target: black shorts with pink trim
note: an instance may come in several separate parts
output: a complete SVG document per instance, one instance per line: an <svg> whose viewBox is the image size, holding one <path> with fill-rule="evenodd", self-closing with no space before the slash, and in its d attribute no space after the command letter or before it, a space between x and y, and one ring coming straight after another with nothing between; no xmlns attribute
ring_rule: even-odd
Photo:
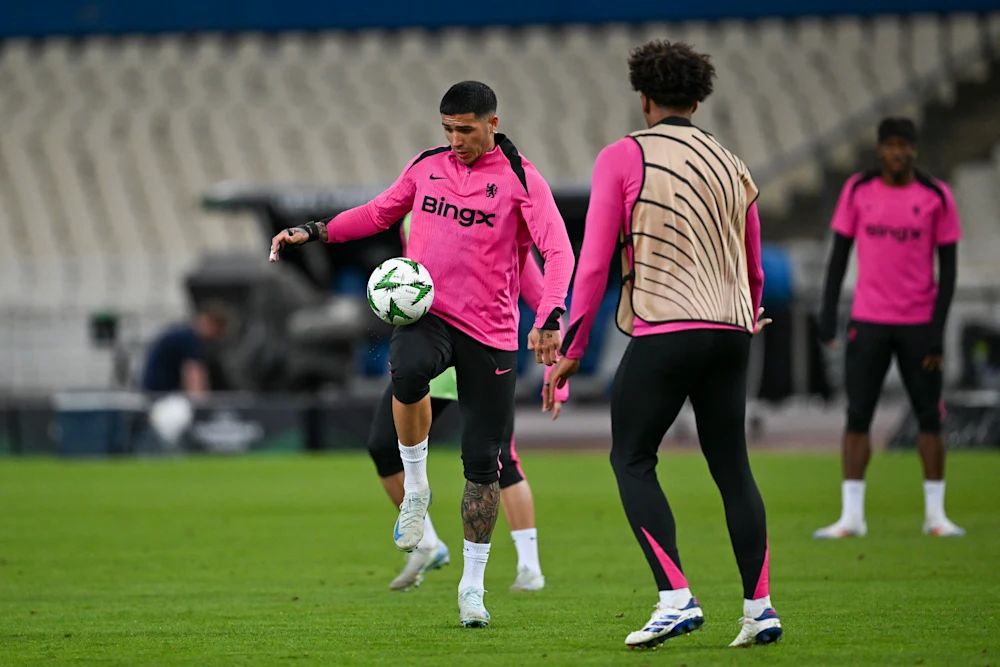
<svg viewBox="0 0 1000 667"><path fill-rule="evenodd" d="M380 477L388 477L403 472L403 466L399 455L398 442L392 415L392 389L390 385L385 391L376 410L368 440L368 450ZM511 437L508 447L500 447L499 464L499 488L505 489L526 479L516 449L515 437ZM456 403L448 399L431 398L432 420L436 420L441 413Z"/></svg>
<svg viewBox="0 0 1000 667"><path fill-rule="evenodd" d="M392 394L400 403L408 405L421 401L428 395L430 381L451 366L455 368L459 407L462 417L461 455L465 479L476 484L487 485L498 483L500 476L500 457L511 441L514 409L516 350L502 350L488 346L432 314L426 314L415 323L395 328L391 339L389 355Z"/></svg>

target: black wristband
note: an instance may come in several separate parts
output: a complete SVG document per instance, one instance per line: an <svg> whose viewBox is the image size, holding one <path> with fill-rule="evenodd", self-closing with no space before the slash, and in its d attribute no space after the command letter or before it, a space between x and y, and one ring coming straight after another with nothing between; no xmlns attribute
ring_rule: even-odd
<svg viewBox="0 0 1000 667"><path fill-rule="evenodd" d="M306 232L308 237L307 241L313 241L320 237L319 223L315 221L311 221L298 228Z"/></svg>
<svg viewBox="0 0 1000 667"><path fill-rule="evenodd" d="M564 311L560 308L555 308L550 314L545 323L540 328L543 330L559 330L560 326L560 318Z"/></svg>

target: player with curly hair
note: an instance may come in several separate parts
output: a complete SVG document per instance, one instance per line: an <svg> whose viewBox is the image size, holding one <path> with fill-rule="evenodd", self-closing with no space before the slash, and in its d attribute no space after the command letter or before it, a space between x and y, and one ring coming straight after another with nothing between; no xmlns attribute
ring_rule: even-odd
<svg viewBox="0 0 1000 667"><path fill-rule="evenodd" d="M623 273L617 320L620 329L632 337L617 372L612 392L612 462L626 516L653 572L660 596L650 620L624 640L630 647L650 647L700 627L705 619L683 573L676 543L674 518L656 474L657 449L687 398L694 408L701 447L723 499L728 528L744 588L742 628L731 646L771 643L782 637L782 627L769 598L769 562L764 505L749 466L745 438L746 376L751 336L768 322L759 318L763 279L760 256L760 224L755 202L758 192L746 164L708 133L691 124L692 115L713 90L714 68L709 57L684 44L654 41L632 50L629 60L631 86L638 92L647 126L605 147L596 159L583 243L575 281L569 328L545 400L554 402L554 390L578 370L608 279L614 249L621 248Z"/></svg>

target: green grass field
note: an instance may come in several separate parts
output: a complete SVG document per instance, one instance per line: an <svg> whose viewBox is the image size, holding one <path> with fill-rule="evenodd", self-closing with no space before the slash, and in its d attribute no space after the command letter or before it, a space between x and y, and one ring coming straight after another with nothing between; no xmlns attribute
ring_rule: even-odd
<svg viewBox="0 0 1000 667"><path fill-rule="evenodd" d="M432 513L456 560L413 593L391 593L386 586L403 562L391 543L392 511L364 455L89 462L0 459L0 664L151 664L503 665L912 664L997 665L1000 661L1000 455L961 453L949 458L948 508L953 519L970 532L965 539L939 540L921 536L922 498L918 463L913 455L880 455L872 462L868 494L869 538L821 544L809 539L812 529L835 519L839 509L838 463L833 455L758 454L753 463L768 509L772 555L772 595L787 632L778 646L741 650L724 648L737 632L742 596L718 497L699 454L667 452L661 459L662 477L677 517L682 563L708 619L702 631L670 641L654 652L628 651L622 644L625 634L645 621L656 597L652 578L627 527L604 454L527 453L525 464L537 497L541 553L549 588L537 594L508 594L514 571L514 550L503 520L498 525L486 584L493 625L484 631L459 628L454 591L461 573L458 504L461 483L457 451L437 449L429 468L436 495Z"/></svg>

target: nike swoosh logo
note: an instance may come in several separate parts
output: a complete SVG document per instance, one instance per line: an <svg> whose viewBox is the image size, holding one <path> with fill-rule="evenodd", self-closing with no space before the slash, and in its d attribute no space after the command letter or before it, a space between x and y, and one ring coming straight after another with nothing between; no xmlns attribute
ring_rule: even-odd
<svg viewBox="0 0 1000 667"><path fill-rule="evenodd" d="M498 368L495 371L495 375L500 376L500 375L504 375L508 373L513 369L509 368L504 370L502 370Z"/></svg>
<svg viewBox="0 0 1000 667"><path fill-rule="evenodd" d="M447 178L445 177L436 176L432 174L429 176L430 180L444 180Z"/></svg>

